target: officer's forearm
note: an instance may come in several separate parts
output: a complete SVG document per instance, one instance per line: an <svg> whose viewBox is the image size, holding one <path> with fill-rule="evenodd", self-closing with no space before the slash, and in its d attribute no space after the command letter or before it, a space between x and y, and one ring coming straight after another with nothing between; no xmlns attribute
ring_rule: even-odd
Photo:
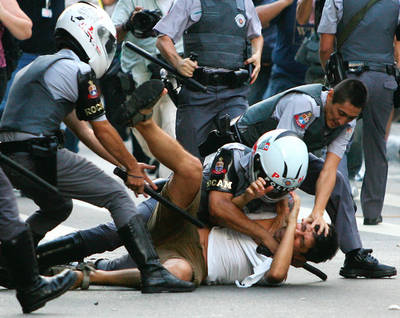
<svg viewBox="0 0 400 318"><path fill-rule="evenodd" d="M116 131L111 125L108 121L95 121L91 123L95 135L107 151L124 167L128 170L134 170L138 164L136 160L130 153L126 148L121 138Z"/></svg>
<svg viewBox="0 0 400 318"><path fill-rule="evenodd" d="M67 126L78 138L81 141L90 149L95 153L105 160L109 162L114 165L119 165L119 163L102 145L96 137L92 129L88 125L86 121L80 121L76 116L75 109L64 119L64 122Z"/></svg>
<svg viewBox="0 0 400 318"><path fill-rule="evenodd" d="M324 33L320 34L320 46L319 48L320 60L322 68L325 69L326 62L327 62L330 56L333 52L334 50L335 34L329 34Z"/></svg>
<svg viewBox="0 0 400 318"><path fill-rule="evenodd" d="M259 56L259 58L261 58L262 48L263 50L263 45L264 41L262 36L259 36L252 39L251 38L252 54L255 55Z"/></svg>
<svg viewBox="0 0 400 318"><path fill-rule="evenodd" d="M182 61L182 59L177 52L173 42L171 38L170 37L166 35L162 35L157 38L156 45L162 56L171 64L177 69L178 69L178 67Z"/></svg>
<svg viewBox="0 0 400 318"><path fill-rule="evenodd" d="M257 244L263 243L265 245L274 253L278 246L278 244L270 233L255 221L249 219L243 212L243 211L233 204L230 199L221 197L211 191L209 195L209 208L210 216L215 223L232 229L242 233L254 239Z"/></svg>
<svg viewBox="0 0 400 318"><path fill-rule="evenodd" d="M316 185L316 190L314 206L312 212L314 215L318 215L322 216L324 212L325 208L330 197L336 182L336 170L323 168L318 178Z"/></svg>

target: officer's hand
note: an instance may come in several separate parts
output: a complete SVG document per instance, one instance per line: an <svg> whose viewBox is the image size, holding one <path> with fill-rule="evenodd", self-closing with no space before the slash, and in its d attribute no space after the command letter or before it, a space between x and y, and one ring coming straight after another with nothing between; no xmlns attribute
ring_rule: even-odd
<svg viewBox="0 0 400 318"><path fill-rule="evenodd" d="M185 58L180 61L177 67L177 71L182 75L186 77L192 77L193 75L193 73L198 66L198 65L197 61L193 61L189 58Z"/></svg>
<svg viewBox="0 0 400 318"><path fill-rule="evenodd" d="M329 227L325 220L324 221L323 215L316 215L312 213L304 220L307 223L311 224L312 228L314 228L316 231L318 235L322 233L324 233L324 236L327 236L329 232Z"/></svg>
<svg viewBox="0 0 400 318"><path fill-rule="evenodd" d="M253 64L253 71L252 71L250 84L253 84L256 80L258 76L259 70L260 72L261 62L261 54L257 53L255 54L254 54L243 63L246 65L247 65L251 63Z"/></svg>
<svg viewBox="0 0 400 318"><path fill-rule="evenodd" d="M267 193L273 190L273 186L265 187L266 183L266 182L263 178L259 177L256 181L252 182L249 186L245 191L245 198L247 202L249 202L253 200L261 197Z"/></svg>
<svg viewBox="0 0 400 318"><path fill-rule="evenodd" d="M127 180L125 184L135 193L135 194L137 198L139 194L144 194L145 198L147 196L144 192L145 180L153 189L157 189L157 187L151 180L145 171L147 169L154 169L155 167L154 165L150 165L142 163L138 163L138 164L134 169L130 170L127 171Z"/></svg>

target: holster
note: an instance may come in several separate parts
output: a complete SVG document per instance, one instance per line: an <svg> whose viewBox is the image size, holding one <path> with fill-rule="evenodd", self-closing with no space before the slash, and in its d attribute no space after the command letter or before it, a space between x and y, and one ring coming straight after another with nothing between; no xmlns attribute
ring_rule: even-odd
<svg viewBox="0 0 400 318"><path fill-rule="evenodd" d="M328 83L331 88L343 80L346 79L346 70L342 56L340 53L335 51L331 54L329 59L326 64L325 70L327 83Z"/></svg>
<svg viewBox="0 0 400 318"><path fill-rule="evenodd" d="M49 138L48 140L46 137L46 141L38 142L32 142L32 148L31 153L34 163L37 174L42 178L51 184L57 187L57 153L58 145L55 139Z"/></svg>
<svg viewBox="0 0 400 318"><path fill-rule="evenodd" d="M5 154L10 154L20 152L24 152L29 153L34 164L35 173L40 177L56 187L57 183L57 150L60 144L62 144L57 136L50 136L52 137L34 138L22 141L6 142L0 144L0 150Z"/></svg>

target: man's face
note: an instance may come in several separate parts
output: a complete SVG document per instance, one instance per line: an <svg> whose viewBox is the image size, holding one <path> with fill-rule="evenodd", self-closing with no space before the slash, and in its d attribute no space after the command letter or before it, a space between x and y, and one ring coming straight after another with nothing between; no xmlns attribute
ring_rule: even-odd
<svg viewBox="0 0 400 318"><path fill-rule="evenodd" d="M327 127L331 129L339 127L344 125L357 118L361 111L361 109L354 106L348 101L341 103L332 103L333 91L332 89L328 94L327 101L325 109L325 118Z"/></svg>
<svg viewBox="0 0 400 318"><path fill-rule="evenodd" d="M297 223L296 228L294 240L294 254L302 254L307 253L307 251L315 245L315 241L314 234L317 232L310 226L312 225L303 221L302 223ZM276 240L281 241L285 233L286 228L282 228L276 231L274 235Z"/></svg>

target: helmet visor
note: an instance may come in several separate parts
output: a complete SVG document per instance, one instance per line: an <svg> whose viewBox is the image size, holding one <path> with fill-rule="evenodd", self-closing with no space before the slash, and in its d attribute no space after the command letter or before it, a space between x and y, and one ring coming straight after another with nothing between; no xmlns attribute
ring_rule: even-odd
<svg viewBox="0 0 400 318"><path fill-rule="evenodd" d="M98 30L98 35L106 54L107 54L107 60L111 62L111 61L114 57L116 50L117 46L116 39L111 32L104 27L100 27Z"/></svg>

